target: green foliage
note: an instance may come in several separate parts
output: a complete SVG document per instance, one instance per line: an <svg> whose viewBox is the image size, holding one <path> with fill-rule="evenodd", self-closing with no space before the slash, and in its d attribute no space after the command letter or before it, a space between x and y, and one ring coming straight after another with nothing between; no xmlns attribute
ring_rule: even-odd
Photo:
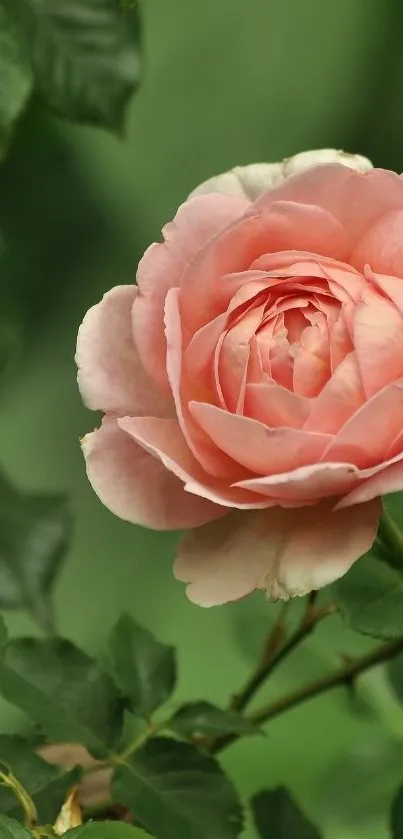
<svg viewBox="0 0 403 839"><path fill-rule="evenodd" d="M395 695L403 703L403 656L401 655L390 661L387 668L387 674Z"/></svg>
<svg viewBox="0 0 403 839"><path fill-rule="evenodd" d="M79 780L79 770L63 772L57 767L50 765L35 753L35 744L18 736L0 735L0 764L5 767L17 778L19 782L34 801L37 809L39 818L43 824L54 822L61 808L69 789ZM0 787L0 812L21 818L21 814L16 804L16 799L11 790L5 787Z"/></svg>
<svg viewBox="0 0 403 839"><path fill-rule="evenodd" d="M134 753L128 762L117 767L112 784L114 798L132 811L141 822L158 839L177 839L182 836L188 839L236 839L241 833L243 822L241 808L236 791L214 759L198 751L194 746L164 738L154 738Z"/></svg>
<svg viewBox="0 0 403 839"><path fill-rule="evenodd" d="M393 802L391 812L391 835L392 839L400 839L403 835L403 787L400 787Z"/></svg>
<svg viewBox="0 0 403 839"><path fill-rule="evenodd" d="M12 640L6 645L0 667L0 693L10 702L20 709L37 724L51 741L79 743L87 747L95 756L107 754L114 744L121 731L123 710L121 699L110 678L95 661L67 640L57 638L52 640L19 639Z"/></svg>
<svg viewBox="0 0 403 839"><path fill-rule="evenodd" d="M0 839L31 839L31 835L21 824L5 815L0 814Z"/></svg>
<svg viewBox="0 0 403 839"><path fill-rule="evenodd" d="M390 566L377 559L370 556L365 556L355 564L346 576L341 579L335 588L338 605L342 616L348 625L359 632L379 638L392 639L401 636L403 624L403 575Z"/></svg>
<svg viewBox="0 0 403 839"><path fill-rule="evenodd" d="M280 787L276 789L262 791L253 798L251 803L255 822L259 835L263 839L320 839L320 834L302 812L286 789Z"/></svg>
<svg viewBox="0 0 403 839"><path fill-rule="evenodd" d="M152 839L148 833L147 835L144 831L121 822L89 822L84 825L68 831L64 835L72 839L76 837L80 839Z"/></svg>
<svg viewBox="0 0 403 839"><path fill-rule="evenodd" d="M4 475L0 475L0 608L25 609L31 612L39 623L46 626L51 622L49 600L57 573L68 548L71 532L71 516L66 497L24 494L15 489Z"/></svg>
<svg viewBox="0 0 403 839"><path fill-rule="evenodd" d="M15 124L25 107L30 96L32 84L31 72L25 60L14 22L0 3L0 161L5 156Z"/></svg>
<svg viewBox="0 0 403 839"><path fill-rule="evenodd" d="M35 82L35 88L46 106L56 114L74 121L100 125L119 131L122 126L127 103L137 85L139 76L139 49L140 25L137 5L126 9L124 14L120 11L116 0L65 0L61 3L56 3L52 0L2 0L18 26L25 49L29 56ZM126 18L130 11L130 26Z"/></svg>
<svg viewBox="0 0 403 839"><path fill-rule="evenodd" d="M141 627L128 615L124 614L120 618L112 630L109 640L109 646L112 670L117 684L129 701L132 712L139 717L148 718L154 710L166 701L174 689L176 678L175 650L171 647L158 642L149 631Z"/></svg>
<svg viewBox="0 0 403 839"><path fill-rule="evenodd" d="M183 705L169 721L169 729L187 738L196 735L211 735L228 734L251 735L259 733L259 729L252 723L240 714L233 711L222 710L205 701L201 701Z"/></svg>

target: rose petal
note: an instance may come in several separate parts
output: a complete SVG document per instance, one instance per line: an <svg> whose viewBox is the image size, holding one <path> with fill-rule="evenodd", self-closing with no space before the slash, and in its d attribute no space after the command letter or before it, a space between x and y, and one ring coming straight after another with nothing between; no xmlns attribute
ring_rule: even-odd
<svg viewBox="0 0 403 839"><path fill-rule="evenodd" d="M383 469L381 465L373 475L369 469L370 476L367 480L363 480L358 487L355 488L341 499L337 505L337 509L349 508L353 505L364 503L382 496L403 490L403 456L399 455L395 462L388 465L386 463Z"/></svg>
<svg viewBox="0 0 403 839"><path fill-rule="evenodd" d="M311 411L304 427L310 431L318 431L333 434L337 433L352 415L362 407L366 400L355 353L351 352L339 365L324 387L322 391L312 403Z"/></svg>
<svg viewBox="0 0 403 839"><path fill-rule="evenodd" d="M257 383L247 383L245 392L244 415L263 423L269 427L286 426L293 428L301 428L309 416L310 408L310 401L299 395L273 382L261 382Z"/></svg>
<svg viewBox="0 0 403 839"><path fill-rule="evenodd" d="M371 547L376 535L381 505L377 500L345 511L332 512L332 502L326 501L309 508L290 510L275 508L263 511L232 513L219 521L190 532L180 542L175 568L176 578L188 583L187 594L192 601L202 606L208 607L240 599L256 589L264 589L271 599L286 599L318 589L343 576L355 561Z"/></svg>
<svg viewBox="0 0 403 839"><path fill-rule="evenodd" d="M392 301L402 316L403 316L403 281L401 277L393 277L375 273L366 265L365 272L366 278L378 289Z"/></svg>
<svg viewBox="0 0 403 839"><path fill-rule="evenodd" d="M137 287L127 285L115 287L105 294L101 301L88 310L80 327L77 340L76 361L78 368L78 383L84 403L91 409L114 413L152 414L158 416L167 416L172 414L172 401L163 396L148 377L139 359L134 342L131 321L131 309L137 294Z"/></svg>
<svg viewBox="0 0 403 839"><path fill-rule="evenodd" d="M394 305L383 297L368 290L354 312L353 321L354 336L353 340L364 389L368 398L388 384L403 375L403 318Z"/></svg>
<svg viewBox="0 0 403 839"><path fill-rule="evenodd" d="M205 403L191 402L188 407L198 423L215 444L218 450L224 452L244 467L258 474L270 474L283 472L318 460L329 442L329 435L311 433L295 429L283 428L271 429L254 420L247 417L231 414L215 406Z"/></svg>
<svg viewBox="0 0 403 839"><path fill-rule="evenodd" d="M346 463L318 463L301 467L288 472L257 478L248 479L237 482L236 486L256 492L273 500L281 506L283 501L293 502L296 506L317 501L323 498L341 495L349 491L360 482L360 470L352 464Z"/></svg>
<svg viewBox="0 0 403 839"><path fill-rule="evenodd" d="M399 209L381 215L365 232L356 244L350 256L351 264L362 271L368 263L374 271L384 274L391 274L403 276L403 248L402 244L403 232L403 210Z"/></svg>
<svg viewBox="0 0 403 839"><path fill-rule="evenodd" d="M207 195L189 200L180 207L173 221L163 229L164 243L151 245L144 255L138 267L137 278L140 293L133 308L133 324L136 341L142 362L151 377L164 389L169 389L165 365L166 345L162 327L165 298L169 288L179 287L185 266L209 239L225 228L241 215L248 206L248 202L241 198L216 195Z"/></svg>
<svg viewBox="0 0 403 839"><path fill-rule="evenodd" d="M175 529L196 526L211 520L218 514L217 508L209 502L185 492L183 483L163 465L161 461L149 454L118 426L115 420L106 417L99 429L87 435L81 442L85 458L88 478L94 490L104 505L122 519L157 530Z"/></svg>

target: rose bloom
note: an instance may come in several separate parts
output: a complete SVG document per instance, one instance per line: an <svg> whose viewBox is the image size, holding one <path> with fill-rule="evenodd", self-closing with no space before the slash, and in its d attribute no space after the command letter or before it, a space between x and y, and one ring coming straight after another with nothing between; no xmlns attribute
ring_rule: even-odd
<svg viewBox="0 0 403 839"><path fill-rule="evenodd" d="M198 187L163 231L163 243L151 245L140 262L136 285L118 285L87 313L79 332L77 354L79 388L87 407L105 413L101 427L82 440L89 480L102 502L119 517L155 529L189 529L179 544L175 574L187 584L190 599L206 607L238 599L259 588L275 599L305 594L339 578L373 545L381 509L380 495L403 489L403 179L394 173L373 168L365 158L324 150L301 154L280 164L261 164L237 168Z"/></svg>

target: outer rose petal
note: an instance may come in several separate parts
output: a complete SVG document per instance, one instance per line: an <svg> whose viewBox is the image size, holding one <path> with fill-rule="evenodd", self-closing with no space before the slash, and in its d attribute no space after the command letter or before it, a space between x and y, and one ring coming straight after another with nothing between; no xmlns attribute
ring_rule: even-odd
<svg viewBox="0 0 403 839"><path fill-rule="evenodd" d="M78 384L84 402L91 410L101 410L105 412L142 415L169 416L173 410L172 399L168 399L159 392L144 370L137 353L132 332L131 313L133 303L137 295L137 288L132 285L115 286L105 294L101 301L89 309L85 316L78 333L76 355L75 359L78 367Z"/></svg>
<svg viewBox="0 0 403 839"><path fill-rule="evenodd" d="M176 578L189 583L187 593L192 602L208 607L239 599L258 589L264 589L270 599L285 599L319 589L344 575L355 561L371 547L376 535L381 507L379 498L369 503L334 512L331 501L327 500L315 506L290 510L274 508L268 510L233 513L224 518L193 531L181 540L175 568Z"/></svg>
<svg viewBox="0 0 403 839"><path fill-rule="evenodd" d="M200 196L185 203L180 207L173 221L163 229L164 243L151 245L145 253L139 264L137 278L140 293L133 308L133 324L136 342L142 362L149 374L164 390L168 390L169 386L165 366L166 344L162 327L165 299L169 289L180 286L183 272L186 265L209 239L225 228L243 214L250 204L245 199L226 196Z"/></svg>
<svg viewBox="0 0 403 839"><path fill-rule="evenodd" d="M135 442L130 436L120 429L114 419L106 418L99 429L87 435L81 443L86 461L87 474L92 487L104 505L116 515L125 520L157 530L185 528L202 524L213 519L217 508L210 502L185 492L183 483L163 466L160 460L156 459Z"/></svg>
<svg viewBox="0 0 403 839"><path fill-rule="evenodd" d="M252 164L242 167L236 167L225 173L209 179L193 190L190 197L208 193L218 193L241 196L254 200L264 192L275 187L291 175L302 171L311 166L326 163L340 163L350 168L363 172L372 168L371 161L359 155L353 155L342 151L330 149L320 149L300 153L279 163L266 164L268 163Z"/></svg>

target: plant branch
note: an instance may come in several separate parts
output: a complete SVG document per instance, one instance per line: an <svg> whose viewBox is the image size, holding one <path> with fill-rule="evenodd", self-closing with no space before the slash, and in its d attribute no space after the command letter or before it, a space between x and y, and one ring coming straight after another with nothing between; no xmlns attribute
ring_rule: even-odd
<svg viewBox="0 0 403 839"><path fill-rule="evenodd" d="M247 681L242 689L233 699L231 703L231 709L242 712L259 689L277 667L301 642L307 638L317 624L326 617L336 611L336 605L332 603L317 609L311 600L309 600L306 612L300 625L285 643L281 647L274 650L274 653L260 663L255 671Z"/></svg>
<svg viewBox="0 0 403 839"><path fill-rule="evenodd" d="M369 653L338 668L331 673L320 678L300 688L257 710L248 719L257 725L261 725L288 711L304 702L321 695L335 688L345 686L349 688L359 676L368 670L378 665L385 663L403 651L403 637L396 640L388 642L379 646ZM214 753L221 751L239 738L234 735L229 735L222 739L213 748Z"/></svg>

